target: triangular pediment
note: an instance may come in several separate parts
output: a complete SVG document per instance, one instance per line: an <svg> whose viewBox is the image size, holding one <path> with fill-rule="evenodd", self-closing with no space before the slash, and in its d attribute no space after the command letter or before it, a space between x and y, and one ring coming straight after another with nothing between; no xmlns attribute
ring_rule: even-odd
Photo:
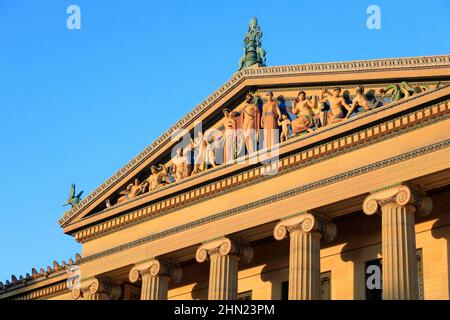
<svg viewBox="0 0 450 320"><path fill-rule="evenodd" d="M411 87L427 87L432 90L439 81L442 87L448 84L450 77L450 55L425 57L401 58L299 65L242 69L217 90L165 132L155 141L64 215L58 222L69 233L84 226L84 221L88 224L87 217L98 216L97 221L143 205L158 198L188 189L205 181L204 177L196 180L193 176L174 182L168 182L166 186L152 190L148 186L144 193L132 199L124 199L127 194L126 190L137 179L136 187L151 176L151 166L155 166L171 164L173 148L180 143L180 134L186 132L193 134L195 125L202 123L202 133L209 129L223 129L224 122L223 109L229 109L241 114L245 103L245 96L250 91L264 99L264 92L271 90L283 111L291 116L293 100L301 89L310 97L319 96L322 88L331 89L336 86L340 86L344 94L351 98L355 93L355 88L359 85L364 85L366 92L377 97L380 88L392 83L399 84L405 80ZM264 101L260 99L258 109Z"/></svg>

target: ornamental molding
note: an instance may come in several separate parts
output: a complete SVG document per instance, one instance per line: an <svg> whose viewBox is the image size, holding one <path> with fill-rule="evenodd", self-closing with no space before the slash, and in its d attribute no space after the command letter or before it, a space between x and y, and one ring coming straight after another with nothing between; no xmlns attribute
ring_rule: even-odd
<svg viewBox="0 0 450 320"><path fill-rule="evenodd" d="M379 71L405 69L410 69L432 67L448 67L450 64L450 55L438 55L436 56L404 57L402 58L391 58L367 60L360 60L341 62L304 64L300 65L276 66L252 69L244 69L239 72L246 76L271 75L276 75L288 74L291 76L295 76L299 74L313 74L343 72L351 73L356 72Z"/></svg>
<svg viewBox="0 0 450 320"><path fill-rule="evenodd" d="M350 179L385 167L390 166L434 152L445 149L450 147L450 138L427 146L412 150L408 152L383 160L351 170L344 173L320 180L253 202L234 208L206 217L160 232L155 233L149 236L97 253L81 258L80 264L87 263L101 258L110 255L163 238L191 229L213 222L221 220L241 213L295 196L304 193L332 184Z"/></svg>
<svg viewBox="0 0 450 320"><path fill-rule="evenodd" d="M67 286L67 282L65 281L54 285L23 294L12 298L14 300L38 300L47 299L56 296L68 293L70 292L70 290Z"/></svg>
<svg viewBox="0 0 450 320"><path fill-rule="evenodd" d="M170 128L145 149L101 185L78 204L64 214L59 220L59 224L64 227L79 213L83 211L90 203L118 184L131 171L135 169L144 163L154 155L154 153L170 142L172 136L175 135L192 123L202 114L242 82L247 79L278 77L291 77L305 75L314 75L343 73L376 72L391 70L399 71L404 70L435 68L446 68L450 67L450 55L431 56L395 58L326 63L319 63L285 66L264 67L243 69L234 74L229 80Z"/></svg>
<svg viewBox="0 0 450 320"><path fill-rule="evenodd" d="M280 158L278 167L279 171L277 176L333 158L359 149L412 131L449 118L447 101L430 106L370 127L355 133L330 141L323 145L306 149L292 155ZM121 229L133 226L144 221L158 217L195 204L206 199L209 199L273 178L269 175L261 175L262 166L258 167L221 180L216 181L193 190L172 197L120 216L108 222L103 222L81 230L75 233L76 241L85 242ZM405 122L404 118L409 119ZM226 187L221 188L222 184ZM198 196L189 196L193 194Z"/></svg>

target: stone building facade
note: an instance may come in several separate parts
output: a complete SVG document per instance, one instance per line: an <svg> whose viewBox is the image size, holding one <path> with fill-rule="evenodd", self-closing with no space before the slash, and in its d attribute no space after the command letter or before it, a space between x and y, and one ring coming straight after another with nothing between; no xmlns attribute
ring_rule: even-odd
<svg viewBox="0 0 450 320"><path fill-rule="evenodd" d="M82 253L75 260L10 279L0 284L0 299L263 299L449 299L450 291L450 55L279 66L242 68L223 85L100 186L61 217L59 223L66 233L82 244ZM245 143L236 138L229 146L228 133L234 134L248 105L255 105L259 118L272 114L263 107L269 105L269 90L280 113L286 115L292 128L295 118L304 117L305 128L298 133L288 132L288 139L275 144L269 152L260 148L252 153L238 151ZM366 110L361 102L352 114L342 106L345 115L339 117L333 107L332 95L337 91L339 97L350 106L354 105L360 87L371 107ZM203 152L212 152L215 163L187 164L174 159L174 149L194 151L193 159ZM221 139L204 138L208 129L223 133L222 149L230 146L233 153L229 161L221 164L210 144ZM296 99L302 91L313 106L311 116L294 115ZM202 122L201 140L196 141L195 127ZM184 144L178 135L186 132L192 138Z"/></svg>

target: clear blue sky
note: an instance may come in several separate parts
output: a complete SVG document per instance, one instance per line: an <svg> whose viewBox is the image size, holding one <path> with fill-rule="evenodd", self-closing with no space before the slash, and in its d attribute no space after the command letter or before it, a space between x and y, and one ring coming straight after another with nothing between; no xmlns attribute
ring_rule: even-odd
<svg viewBox="0 0 450 320"><path fill-rule="evenodd" d="M267 65L279 65L450 53L450 4L447 0L411 1L332 1L174 1L48 0L18 1L0 0L0 254L0 281L5 281L12 273L19 275L51 264L54 259L61 261L73 256L82 249L70 236L64 235L57 222L64 211L63 206L72 181L87 193L92 191L163 132L232 76L242 53L242 42L250 17L256 15L264 32L263 45L267 52ZM68 30L66 26L66 9L71 3L81 7L81 30ZM366 8L374 3L381 8L381 30L369 30L366 26Z"/></svg>

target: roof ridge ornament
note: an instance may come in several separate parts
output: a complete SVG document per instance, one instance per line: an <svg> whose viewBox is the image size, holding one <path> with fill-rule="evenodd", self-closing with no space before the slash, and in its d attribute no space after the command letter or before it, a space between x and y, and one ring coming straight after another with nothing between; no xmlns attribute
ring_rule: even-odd
<svg viewBox="0 0 450 320"><path fill-rule="evenodd" d="M53 268L49 266L45 269L41 267L39 271L33 267L31 271L31 275L27 272L25 276L21 275L17 278L13 273L11 276L11 281L7 280L5 284L0 281L0 291L4 291L16 286L21 285L27 285L27 282L32 280L48 278L51 274L66 272L73 272L72 267L78 264L82 257L80 253L76 253L74 262L71 257L67 264L64 260L60 265L55 259L52 264Z"/></svg>
<svg viewBox="0 0 450 320"><path fill-rule="evenodd" d="M250 19L248 30L246 34L243 42L244 46L244 54L241 58L239 64L239 70L249 67L256 66L266 66L266 51L262 48L262 44L261 40L263 34L258 23L258 20L255 16Z"/></svg>

